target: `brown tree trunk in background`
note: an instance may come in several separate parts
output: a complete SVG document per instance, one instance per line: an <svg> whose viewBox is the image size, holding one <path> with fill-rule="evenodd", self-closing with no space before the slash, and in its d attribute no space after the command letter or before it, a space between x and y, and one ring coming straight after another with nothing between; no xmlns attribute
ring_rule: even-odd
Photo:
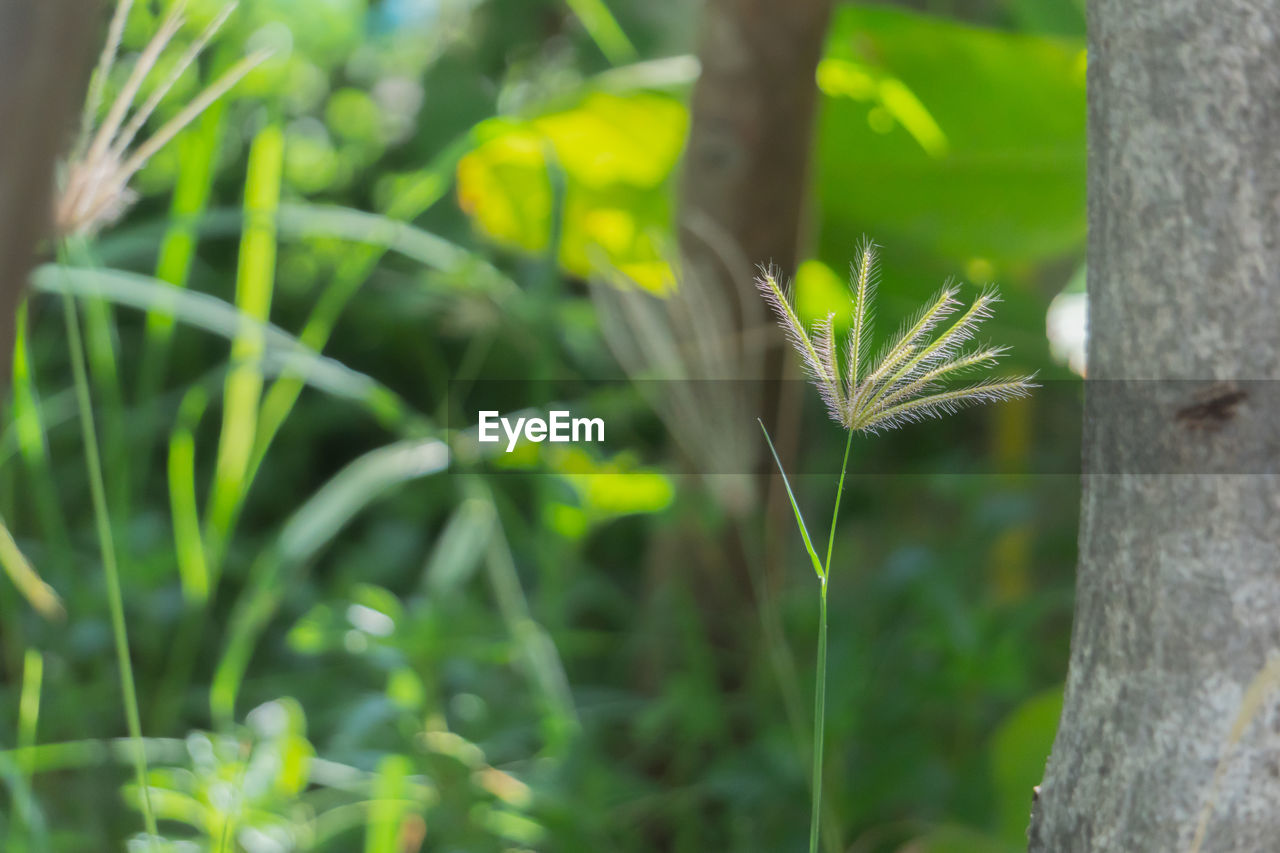
<svg viewBox="0 0 1280 853"><path fill-rule="evenodd" d="M752 263L774 262L790 272L795 267L803 202L805 198L816 94L815 75L833 0L707 0L699 54L701 74L692 95L692 123L684 161L681 194L681 248L695 275L733 290L746 289L755 296L750 280L741 280L739 269L727 269L722 245L707 245L726 237L736 251ZM712 225L717 235L709 235L699 223Z"/></svg>
<svg viewBox="0 0 1280 853"><path fill-rule="evenodd" d="M1280 650L1280 490L1275 447L1252 439L1271 435L1280 409L1280 178L1280 8L1274 0L1093 0L1089 6L1089 374L1085 428L1085 470L1076 610L1065 709L1030 827L1030 849L1047 853L1165 851L1172 853L1256 853L1280 846L1280 721L1275 660ZM1153 445L1184 474L1138 472L1131 460L1149 457ZM1107 379L1155 380L1116 395Z"/></svg>
<svg viewBox="0 0 1280 853"><path fill-rule="evenodd" d="M794 457L799 401L781 401L790 383L779 382L787 365L780 336L753 284L755 264L774 263L791 276L798 262L805 204L809 193L811 144L817 98L815 77L834 0L706 0L698 55L702 71L692 93L690 131L683 162L679 218L684 288L699 288L703 298L685 300L725 316L724 330L742 337L720 343L741 377L762 391L761 399L743 399L742 423L725 425L746 431L732 446L744 448L741 475L767 471L776 484L754 416L762 416L785 462ZM757 642L770 665L803 764L808 761L809 737L795 664L786 643L773 591L795 543L781 487L771 492L762 537L753 500L721 502L735 520L710 544L702 527L670 532L653 547L656 573L693 584L711 644L732 649L721 661L741 661L740 652ZM825 850L840 851L841 828L829 809L824 820ZM719 672L724 690L732 693L750 676L730 665ZM691 375L714 379L731 377L691 371Z"/></svg>
<svg viewBox="0 0 1280 853"><path fill-rule="evenodd" d="M735 313L736 327L748 334L748 348L762 330L772 343L763 360L764 381L760 413L773 434L784 462L793 458L797 404L780 400L785 362L780 335L766 316L752 282L755 264L772 263L793 275L798 260L804 205L808 194L810 153L817 95L815 74L833 4L832 0L706 0L699 52L701 73L692 95L690 132L683 165L679 223L686 285L708 288ZM763 560L766 567L780 564L772 553ZM765 537L770 551L779 537Z"/></svg>
<svg viewBox="0 0 1280 853"><path fill-rule="evenodd" d="M100 21L98 0L0 0L0 68L5 78L0 86L0 388L8 384L15 312L24 292L37 245L50 231L55 162L73 137L75 119L91 65L93 37Z"/></svg>

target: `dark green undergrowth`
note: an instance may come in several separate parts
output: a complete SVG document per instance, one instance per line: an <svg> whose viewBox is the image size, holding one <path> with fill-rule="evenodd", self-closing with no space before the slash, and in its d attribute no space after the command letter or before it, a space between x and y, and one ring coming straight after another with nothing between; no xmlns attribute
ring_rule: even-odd
<svg viewBox="0 0 1280 853"><path fill-rule="evenodd" d="M816 651L812 577L787 517L734 513L684 467L665 426L613 357L590 293L593 268L621 269L644 286L663 277L691 81L680 63L632 66L693 51L698 11L681 2L510 0L404 2L246 0L159 107L160 122L252 48L275 52L137 174L138 201L117 222L48 250L32 281L0 449L0 519L66 614L38 613L34 590L0 582L0 832L5 850L430 851L795 851L806 849L809 785L808 679L783 684L779 660L810 673ZM831 850L1015 851L1053 732L1069 634L1079 448L1050 428L1079 417L1073 376L1049 357L1044 310L1083 260L1083 14L1050 15L1028 2L956 4L933 17L885 7L841 6L823 69L810 257L799 273L800 312L820 316L861 232L887 244L880 314L890 329L950 272L1000 282L1006 305L989 325L1019 371L1040 371L1055 393L958 419L944 435L926 429L859 441L849 460L830 595L824 834ZM628 446L525 447L510 460L475 454L459 398L490 391L508 412L554 400L608 415ZM810 518L829 502L845 439L806 398L795 490ZM129 737L99 520L118 570L142 738ZM106 97L118 91L168 4L137 4ZM88 465L64 305L75 307L100 466ZM192 0L177 42L188 45L221 4ZM767 597L746 580L744 565L766 577ZM761 628L768 607L781 633Z"/></svg>

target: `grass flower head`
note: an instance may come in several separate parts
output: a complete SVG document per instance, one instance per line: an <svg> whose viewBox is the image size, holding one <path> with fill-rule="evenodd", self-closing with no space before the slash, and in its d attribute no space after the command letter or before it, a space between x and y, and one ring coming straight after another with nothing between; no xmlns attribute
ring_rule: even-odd
<svg viewBox="0 0 1280 853"><path fill-rule="evenodd" d="M95 125L107 80L115 64L132 0L120 0L116 7L86 101L80 139L67 164L55 207L55 226L60 237L90 234L119 218L136 198L128 183L150 158L268 56L266 51L255 52L230 67L144 141L134 147L133 142L165 96L197 58L236 6L229 2L175 61L170 71L139 106L134 104L144 83L183 24L184 0L175 1L155 34L140 53L135 64L101 121Z"/></svg>
<svg viewBox="0 0 1280 853"><path fill-rule="evenodd" d="M872 333L872 308L877 277L875 243L863 241L851 270L852 304L850 330L842 358L835 342L834 311L808 329L801 322L774 269L762 268L756 285L773 308L786 335L799 354L810 379L818 387L831 417L848 431L825 556L820 558L768 431L760 424L784 483L802 540L820 585L819 638L816 664L812 796L809 853L818 853L822 799L828 620L827 593L841 499L854 432L870 433L953 412L969 405L1028 396L1034 375L997 379L981 379L957 386L951 384L957 377L990 368L1008 349L1004 347L970 344L982 322L990 316L999 296L992 289L983 290L966 309L958 298L960 288L948 283L890 341L873 361L868 358Z"/></svg>
<svg viewBox="0 0 1280 853"><path fill-rule="evenodd" d="M832 419L850 431L874 433L907 423L948 414L970 405L1026 397L1034 386L1033 375L979 380L953 387L951 381L995 365L1008 347L970 344L982 322L990 317L999 297L993 289L984 289L966 309L958 297L960 288L949 283L906 323L873 361L868 358L872 333L872 308L878 276L875 244L864 240L851 267L852 303L850 333L841 359L834 334L834 311L806 330L774 268L762 268L756 286L776 312L780 325L801 357L810 380L818 387Z"/></svg>

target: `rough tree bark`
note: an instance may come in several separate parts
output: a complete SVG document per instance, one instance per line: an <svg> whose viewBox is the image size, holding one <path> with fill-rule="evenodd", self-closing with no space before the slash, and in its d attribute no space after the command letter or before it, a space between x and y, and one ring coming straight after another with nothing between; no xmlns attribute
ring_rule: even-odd
<svg viewBox="0 0 1280 853"><path fill-rule="evenodd" d="M1280 5L1273 0L1093 0L1089 6L1089 276L1091 332L1085 430L1085 470L1076 612L1064 713L1029 831L1031 851L1242 851L1276 850L1280 840L1280 722L1274 694L1255 679L1280 650L1280 488L1274 449L1255 439L1271 435L1280 413L1274 381L1280 374ZM1240 716L1250 686L1266 700L1255 714ZM1115 389L1116 378L1150 380ZM1149 473L1173 462L1178 474Z"/></svg>
<svg viewBox="0 0 1280 853"><path fill-rule="evenodd" d="M69 142L90 67L93 36L99 22L98 0L0 0L0 65L5 79L0 88L0 387L6 386L13 345L13 324L37 245L50 231L55 160Z"/></svg>

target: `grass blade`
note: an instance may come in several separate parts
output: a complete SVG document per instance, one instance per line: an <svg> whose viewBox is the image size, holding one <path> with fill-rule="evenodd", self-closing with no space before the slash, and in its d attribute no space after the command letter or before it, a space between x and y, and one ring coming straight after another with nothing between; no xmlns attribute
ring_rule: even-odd
<svg viewBox="0 0 1280 853"><path fill-rule="evenodd" d="M167 303L163 310L184 323L231 340L247 327L260 331L267 345L260 362L263 371L288 372L304 377L306 384L332 395L359 403L385 425L396 425L416 415L398 396L368 376L353 370L332 359L321 356L300 343L298 339L272 324L258 321L218 298L194 291L178 290L147 276L119 271L47 265L37 268L31 279L32 289L38 292L70 295L80 298L102 296L116 303L145 310L150 306Z"/></svg>
<svg viewBox="0 0 1280 853"><path fill-rule="evenodd" d="M464 268L474 256L447 241L407 224L430 208L446 193L457 162L466 150L471 139L466 134L435 157L429 167L419 175L392 201L385 216L342 208L298 205L281 206L281 228L296 234L319 233L351 239L364 244L346 259L313 309L299 337L303 344L318 352L326 346L340 315L390 247L411 240L424 261L439 269L456 272ZM272 384L262 404L249 476L252 480L275 437L295 405L303 386L301 377L285 375ZM501 276L490 266L492 274Z"/></svg>
<svg viewBox="0 0 1280 853"><path fill-rule="evenodd" d="M37 650L29 647L24 654L22 682L19 703L19 713L16 743L18 750L23 750L23 755L29 755L36 744L43 676L43 655ZM17 808L13 809L14 824L23 826L25 833L15 838L15 833L10 832L8 849L15 853L27 853L27 841L35 841L35 850L48 850L47 830L42 816L30 794L30 781L34 771L33 763L28 757L14 762L19 779L18 786L24 789L24 797L15 797Z"/></svg>
<svg viewBox="0 0 1280 853"><path fill-rule="evenodd" d="M203 116L179 137L177 147L179 166L170 206L168 227L161 241L156 264L155 277L180 289L187 287L198 241L197 223L207 207L211 192L225 108L221 101L212 106ZM163 384L174 327L174 317L165 311L149 310L147 316L143 358L139 368L138 399L148 399Z"/></svg>
<svg viewBox="0 0 1280 853"><path fill-rule="evenodd" d="M118 517L129 517L129 495L132 476L127 428L124 419L124 397L120 378L119 359L119 343L112 308L108 301L96 297L84 299L84 339L92 387L99 401L98 414L101 421L101 438L104 450L104 463L110 510ZM66 241L67 253L81 266L90 268L96 265L88 245L84 240L77 238Z"/></svg>
<svg viewBox="0 0 1280 853"><path fill-rule="evenodd" d="M569 7L582 24L587 33L612 65L620 65L635 61L638 55L635 48L603 0L567 0Z"/></svg>
<svg viewBox="0 0 1280 853"><path fill-rule="evenodd" d="M168 462L168 481L175 550L183 596L188 606L193 608L202 607L208 600L212 589L200 526L195 473L195 446L194 431L207 405L207 395L201 387L197 386L189 390L182 402L177 423L170 436Z"/></svg>
<svg viewBox="0 0 1280 853"><path fill-rule="evenodd" d="M490 505L494 519L485 560L491 586L499 612L516 648L520 649L528 676L540 695L545 716L546 753L550 755L563 755L570 745L570 736L580 729L580 722L563 662L550 634L534 617L519 577L513 554L490 492L478 479L472 482L472 492Z"/></svg>
<svg viewBox="0 0 1280 853"><path fill-rule="evenodd" d="M402 849L400 836L402 824L412 805L413 795L409 781L413 767L409 759L401 755L393 754L385 757L379 762L374 790L374 800L370 803L364 849L365 853L399 853Z"/></svg>
<svg viewBox="0 0 1280 853"><path fill-rule="evenodd" d="M287 522L277 543L260 556L250 574L251 581L234 607L225 650L216 668L209 694L214 721L228 725L234 718L235 700L258 638L267 625L285 592L298 580L294 575L322 550L359 511L391 487L444 470L448 466L449 452L445 443L435 439L399 442L367 453L348 464L314 494Z"/></svg>
<svg viewBox="0 0 1280 853"><path fill-rule="evenodd" d="M28 302L24 299L18 309L15 326L15 348L13 356L13 428L20 454L31 478L34 507L46 541L52 545L60 560L69 561L67 525L58 498L58 487L51 471L46 429L30 360L28 345Z"/></svg>
<svg viewBox="0 0 1280 853"><path fill-rule="evenodd" d="M19 548L2 519L0 519L0 565L8 575L14 585L36 611L47 619L60 620L65 617L65 610L61 600L56 591L41 579Z"/></svg>
<svg viewBox="0 0 1280 853"><path fill-rule="evenodd" d="M43 656L38 650L28 648L24 657L23 678L19 706L19 720L16 744L18 749L28 749L36 745L43 675ZM23 761L22 771L29 776L32 770Z"/></svg>
<svg viewBox="0 0 1280 853"><path fill-rule="evenodd" d="M225 384L221 430L205 524L206 544L215 586L220 556L248 486L247 477L257 425L257 412L263 385L263 374L258 364L266 348L261 328L246 324L231 344L232 367ZM273 293L276 255L275 217L279 202L285 140L279 126L271 125L260 131L252 143L248 159L244 207L246 220L241 242L236 287L236 305L243 314L263 324L268 320Z"/></svg>
<svg viewBox="0 0 1280 853"><path fill-rule="evenodd" d="M87 472L104 575L127 726L131 737L138 746L135 764L135 770L146 831L153 840L158 836L155 818L151 808L145 755L142 749L142 734L126 625L121 587L94 422L84 351L74 299L69 293L62 296L69 353L75 386Z"/></svg>
<svg viewBox="0 0 1280 853"><path fill-rule="evenodd" d="M807 553L811 560L816 575L825 585L826 575L825 570L814 548L800 509L796 500L785 471L763 422L758 419L771 453L782 477L787 495L794 513Z"/></svg>
<svg viewBox="0 0 1280 853"><path fill-rule="evenodd" d="M825 701L827 676L828 622L827 584L824 579L821 586L818 645L815 672L814 734L812 772L812 801L810 830L809 853L817 853L820 839L823 779L823 763L825 748Z"/></svg>

